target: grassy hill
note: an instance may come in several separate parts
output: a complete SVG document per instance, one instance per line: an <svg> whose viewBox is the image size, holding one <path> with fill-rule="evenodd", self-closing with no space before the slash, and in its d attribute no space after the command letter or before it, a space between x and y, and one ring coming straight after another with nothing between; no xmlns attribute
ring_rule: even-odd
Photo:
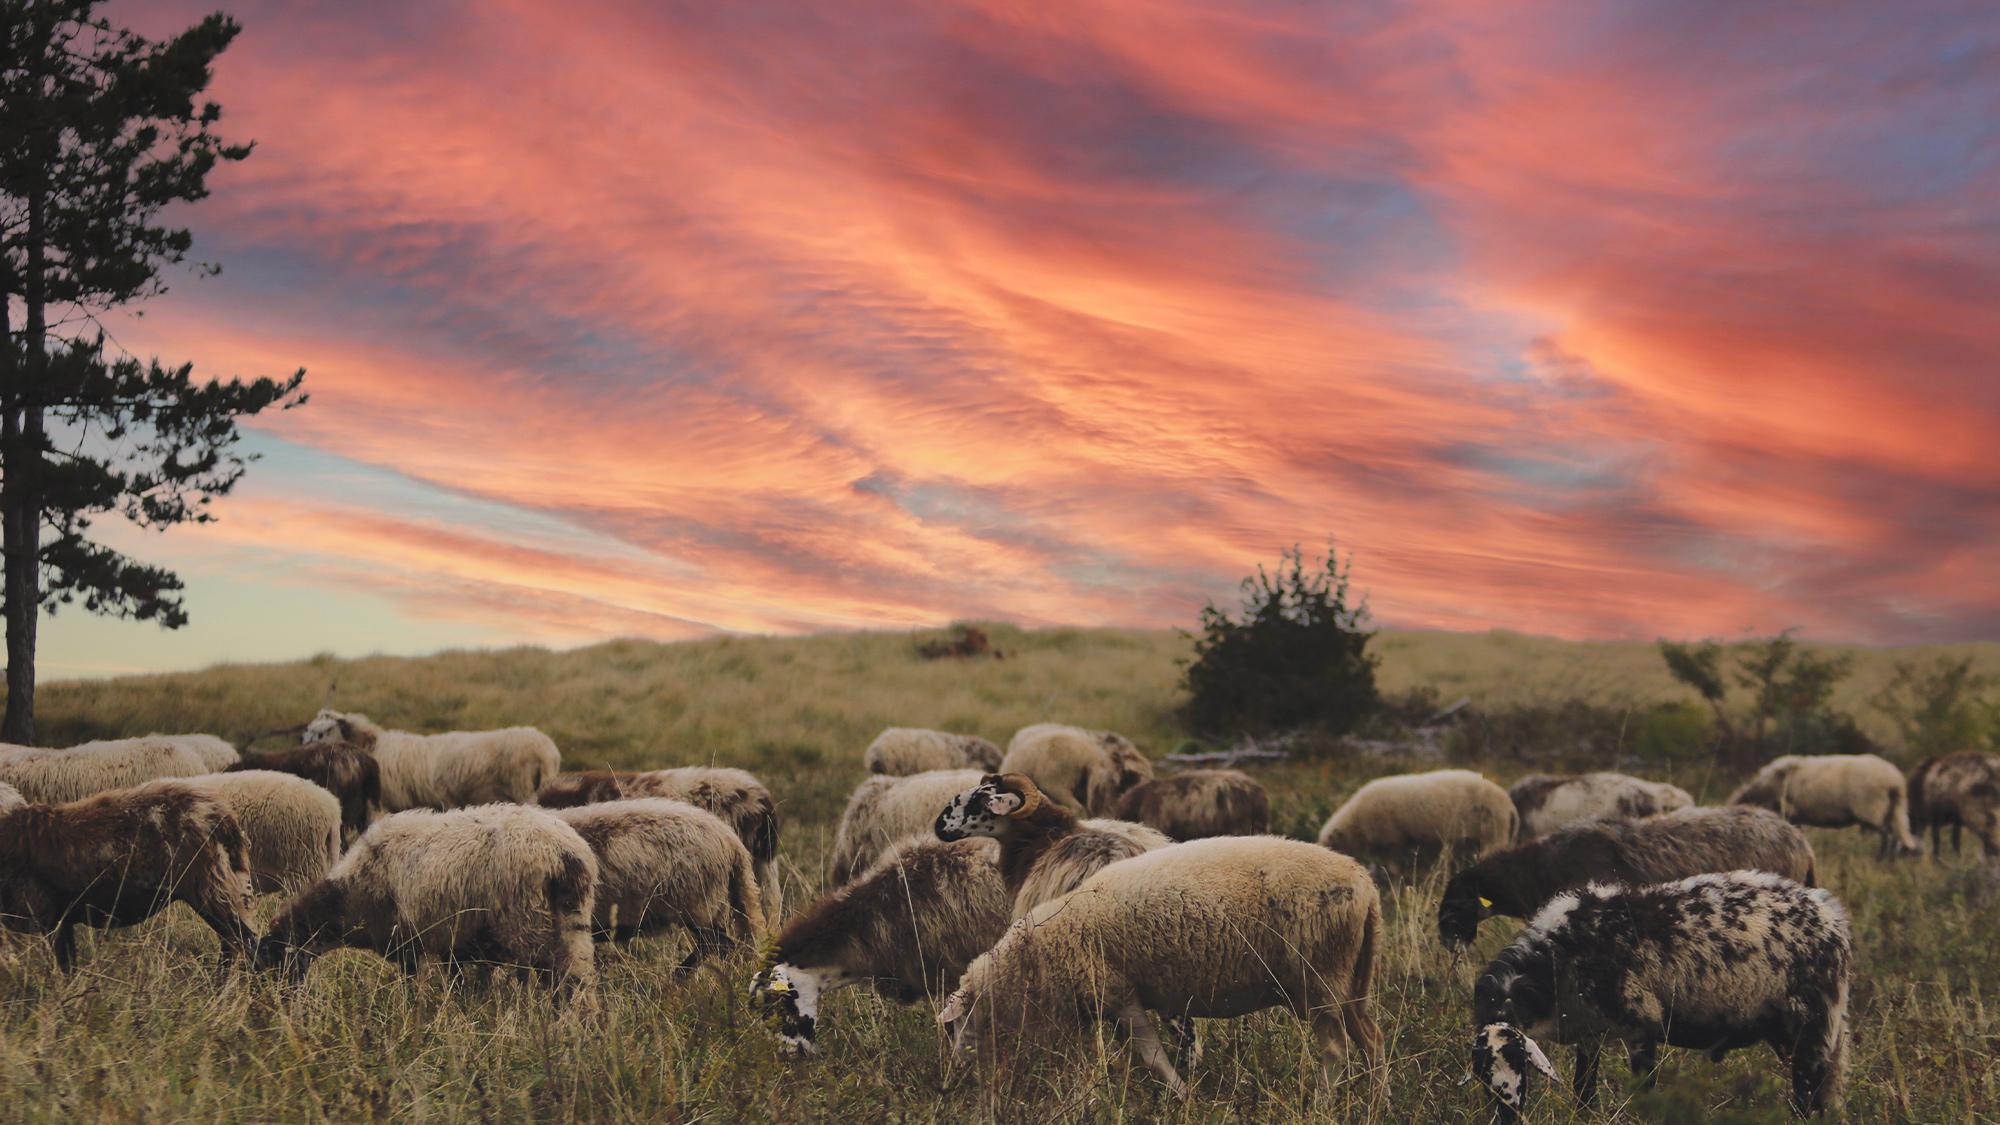
<svg viewBox="0 0 2000 1125"><path fill-rule="evenodd" d="M791 1068L780 1064L741 1000L748 964L682 981L671 976L677 943L659 940L601 956L605 1012L587 1028L554 1020L536 995L505 987L470 995L437 972L410 983L384 962L356 953L328 958L301 989L214 970L209 934L177 907L171 918L85 943L83 971L59 981L41 942L12 939L0 962L0 1075L9 1119L351 1120L365 1118L926 1119L972 1113L977 1096L950 1083L929 1007L899 1007L854 990L829 1000L823 1057ZM1157 756L1185 740L1171 719L1184 640L1172 632L1062 629L1030 632L990 627L1005 660L925 662L906 633L718 640L672 645L622 641L561 653L532 649L213 668L195 673L45 684L40 701L44 742L164 730L209 730L236 739L301 723L327 698L398 728L432 730L532 723L551 733L571 767L740 764L763 775L783 804L786 896L796 907L820 889L827 843L867 742L883 725L941 726L1003 740L1016 726L1051 719L1125 731ZM1436 878L1393 895L1378 979L1378 1016L1390 1040L1386 1076L1317 1090L1310 1037L1294 1019L1273 1013L1209 1025L1194 1100L1178 1106L1108 1038L1078 1069L1002 1099L1011 1116L1070 1119L1485 1121L1485 1109L1464 1076L1464 1023L1473 968L1506 942L1513 925L1489 926L1471 962L1450 960L1435 941ZM1813 831L1825 880L1851 907L1860 951L1848 1110L1852 1119L1974 1120L2000 1102L2000 1012L1986 995L2000 975L1992 922L2000 915L2000 877L1973 862L1879 864L1861 833ZM1646 643L1577 644L1508 634L1391 633L1378 640L1385 690L1471 697L1489 713L1586 701L1613 710L1684 699ZM1559 1091L1545 1094L1536 1120L1784 1120L1780 1073L1767 1052L1753 1051L1717 1064L1671 1051L1658 1091L1641 1092L1610 1067L1598 1115L1578 1115ZM1306 835L1365 778L1437 761L1387 753L1319 756L1262 770L1282 830ZM1866 703L1902 661L1945 650L1856 650L1856 671L1835 701L1880 739L1890 733ZM1506 756L1475 762L1503 783L1535 763ZM1715 800L1734 779L1704 774L1676 779ZM1952 648L2000 675L2000 644Z"/></svg>

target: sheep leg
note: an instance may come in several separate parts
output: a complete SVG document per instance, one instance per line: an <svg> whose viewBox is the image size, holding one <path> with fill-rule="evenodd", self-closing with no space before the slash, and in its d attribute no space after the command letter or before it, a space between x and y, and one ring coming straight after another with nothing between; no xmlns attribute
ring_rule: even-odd
<svg viewBox="0 0 2000 1125"><path fill-rule="evenodd" d="M1628 1045L1628 1059L1631 1072L1641 1078L1642 1088L1650 1091L1657 1087L1658 1042L1648 1040Z"/></svg>
<svg viewBox="0 0 2000 1125"><path fill-rule="evenodd" d="M73 967L75 960L75 937L76 921L71 917L66 916L59 923L50 939L53 951L59 970L67 974Z"/></svg>
<svg viewBox="0 0 2000 1125"><path fill-rule="evenodd" d="M1572 1087L1579 1104L1587 1107L1593 1103L1598 1082L1601 1043L1576 1045Z"/></svg>
<svg viewBox="0 0 2000 1125"><path fill-rule="evenodd" d="M1179 1015L1165 1021L1165 1030L1175 1056L1183 1066L1191 1069L1200 1063L1203 1051L1202 1045L1197 1035L1193 1018Z"/></svg>
<svg viewBox="0 0 2000 1125"><path fill-rule="evenodd" d="M1130 1042L1141 1061L1161 1077L1177 1099L1185 1101L1189 1095L1189 1087L1174 1067L1162 1042L1151 1014L1135 1002L1129 1002L1117 1012L1117 1022L1126 1032Z"/></svg>
<svg viewBox="0 0 2000 1125"><path fill-rule="evenodd" d="M1954 823L1952 826L1952 833L1953 855L1957 857L1962 854L1962 823Z"/></svg>
<svg viewBox="0 0 2000 1125"><path fill-rule="evenodd" d="M1348 1042L1347 1026L1336 1009L1322 1008L1313 1013L1312 1023L1320 1049L1323 1076L1328 1086L1336 1082L1344 1066L1347 1054Z"/></svg>

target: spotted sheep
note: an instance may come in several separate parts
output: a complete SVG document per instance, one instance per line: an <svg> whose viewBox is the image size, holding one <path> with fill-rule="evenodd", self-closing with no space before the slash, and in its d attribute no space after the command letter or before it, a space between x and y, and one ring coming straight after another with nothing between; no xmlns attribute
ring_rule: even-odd
<svg viewBox="0 0 2000 1125"><path fill-rule="evenodd" d="M797 1056L816 1052L823 999L829 992L864 984L886 998L906 1005L949 990L973 959L993 944L1007 927L1009 895L998 866L998 847L991 839L973 838L952 842L910 836L897 843L856 878L822 896L787 922L766 954L749 988L752 1002L774 1026L784 1053Z"/></svg>
<svg viewBox="0 0 2000 1125"><path fill-rule="evenodd" d="M1961 851L1961 831L1969 827L1987 859L2000 858L2000 754L1968 751L1928 758L1912 772L1909 783L1910 820L1915 831L1930 830L1932 856L1942 858L1942 830L1951 827L1954 855Z"/></svg>
<svg viewBox="0 0 2000 1125"><path fill-rule="evenodd" d="M1508 792L1472 770L1451 769L1376 778L1361 786L1325 823L1317 839L1320 845L1352 856L1378 859L1397 870L1405 859L1430 860L1449 853L1459 864L1473 861L1507 845L1515 836L1519 818Z"/></svg>
<svg viewBox="0 0 2000 1125"><path fill-rule="evenodd" d="M595 940L626 942L639 935L674 929L685 930L693 942L678 970L690 971L710 957L751 946L765 925L752 858L733 830L714 815L685 802L661 798L638 798L591 804L550 812L579 833L598 860L598 877L592 923Z"/></svg>
<svg viewBox="0 0 2000 1125"><path fill-rule="evenodd" d="M1470 944L1482 920L1497 915L1528 918L1562 891L1596 882L1642 885L1713 872L1761 869L1811 886L1815 881L1815 855L1804 833L1772 812L1746 807L1692 808L1637 820L1592 822L1572 826L1496 853L1453 875L1442 894L1438 912L1439 937L1448 947Z"/></svg>
<svg viewBox="0 0 2000 1125"><path fill-rule="evenodd" d="M384 729L362 714L321 710L307 726L301 739L304 745L335 742L356 746L374 755L380 766L381 806L390 813L423 808L445 810L498 802L527 802L560 770L560 755L552 739L532 726L476 731L455 731L428 735Z"/></svg>
<svg viewBox="0 0 2000 1125"><path fill-rule="evenodd" d="M893 844L912 835L929 836L939 810L960 793L975 784L984 776L979 770L935 770L908 776L872 775L860 783L852 793L836 825L830 863L830 882L841 885L870 867Z"/></svg>
<svg viewBox="0 0 2000 1125"><path fill-rule="evenodd" d="M391 814L373 824L324 878L284 906L256 950L259 968L290 967L295 976L303 976L316 956L342 947L373 951L415 976L428 957L453 967L506 965L552 983L559 1002L589 989L595 977L591 930L598 868L591 846L572 828L547 810L498 803L441 812L423 809Z"/></svg>
<svg viewBox="0 0 2000 1125"><path fill-rule="evenodd" d="M1143 825L1113 820L1081 820L1046 797L1028 776L1017 774L987 774L975 785L954 796L935 819L934 834L944 841L986 836L1000 842L999 865L1012 900L1012 916L1018 918L1037 905L1069 892L1107 865L1174 842L1162 833Z"/></svg>
<svg viewBox="0 0 2000 1125"><path fill-rule="evenodd" d="M1769 873L1737 871L1636 887L1597 883L1559 895L1543 906L1519 937L1489 965L1474 985L1472 1069L1487 1087L1500 1120L1512 1122L1525 1106L1533 1073L1556 1077L1537 1039L1570 1044L1575 1054L1572 1088L1586 1106L1594 1099L1601 1045L1609 1039L1625 1043L1633 1071L1651 1077L1660 1045L1704 1051L1718 1061L1729 1051L1767 1042L1790 1067L1790 1106L1802 1116L1837 1108L1845 1064L1852 941L1846 912L1831 894Z"/></svg>
<svg viewBox="0 0 2000 1125"><path fill-rule="evenodd" d="M1152 763L1132 742L1115 732L1090 730L1062 724L1044 723L1021 728L1012 738L996 772L1027 774L1046 795L1078 816L1110 816L1123 794L1155 776Z"/></svg>
<svg viewBox="0 0 2000 1125"><path fill-rule="evenodd" d="M65 804L25 804L0 814L0 925L15 931L50 935L57 964L65 972L75 965L75 927L118 928L143 922L176 901L184 902L218 935L226 954L247 955L257 938L249 922L250 864L244 829L224 804L186 785L164 785L140 789L115 790Z"/></svg>
<svg viewBox="0 0 2000 1125"><path fill-rule="evenodd" d="M993 743L977 736L925 729L892 727L881 732L865 750L864 763L869 773L903 776L937 770L975 768L990 771L999 767L1002 752Z"/></svg>
<svg viewBox="0 0 2000 1125"><path fill-rule="evenodd" d="M1231 1018L1279 1006L1313 1027L1329 1079L1344 1061L1351 1043L1371 1065L1380 1060L1381 1033L1367 1011L1381 918L1378 893L1364 868L1349 858L1310 844L1271 837L1222 837L1171 845L1107 866L1068 894L1036 906L969 966L938 1017L953 1037L954 1051L992 1067L1001 1081L1031 1059L1081 1045L1098 1020L1116 1022L1139 1057L1181 1098L1189 1089L1170 1059L1155 1017Z"/></svg>
<svg viewBox="0 0 2000 1125"><path fill-rule="evenodd" d="M777 866L781 819L775 798L762 781L746 770L725 767L689 766L645 771L591 771L560 774L543 785L534 801L545 808L565 808L630 798L661 798L683 801L711 813L733 829L752 857L767 924L776 925L782 918L783 898Z"/></svg>
<svg viewBox="0 0 2000 1125"><path fill-rule="evenodd" d="M1112 813L1117 819L1146 824L1179 841L1226 835L1262 835L1270 832L1270 800L1263 785L1242 771L1223 769L1189 770L1143 782L1124 793Z"/></svg>
<svg viewBox="0 0 2000 1125"><path fill-rule="evenodd" d="M1877 832L1880 836L1879 857L1922 851L1910 830L1907 788L1903 775L1894 765L1875 755L1789 756L1774 759L1729 797L1729 804L1768 808L1801 825L1829 828L1860 826Z"/></svg>
<svg viewBox="0 0 2000 1125"><path fill-rule="evenodd" d="M1521 838L1532 838L1577 823L1602 819L1646 817L1693 806L1695 801L1686 790L1670 784L1645 780L1614 772L1596 772L1570 777L1535 775L1516 782L1508 791L1519 815Z"/></svg>
<svg viewBox="0 0 2000 1125"><path fill-rule="evenodd" d="M290 749L254 754L226 768L224 772L257 770L285 773L313 783L333 795L340 807L342 839L351 840L365 830L372 818L381 811L381 766L372 753L362 747L337 741L325 741Z"/></svg>

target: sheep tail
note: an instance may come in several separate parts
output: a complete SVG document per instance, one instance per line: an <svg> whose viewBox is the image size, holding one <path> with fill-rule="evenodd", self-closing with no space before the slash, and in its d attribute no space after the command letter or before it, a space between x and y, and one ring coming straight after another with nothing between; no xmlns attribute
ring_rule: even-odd
<svg viewBox="0 0 2000 1125"><path fill-rule="evenodd" d="M728 894L736 937L746 945L753 944L765 929L767 922L762 905L759 885L753 869L753 860L746 851L736 853L729 877Z"/></svg>
<svg viewBox="0 0 2000 1125"><path fill-rule="evenodd" d="M1898 837L1899 845L1911 851L1919 851L1921 846L1912 835L1908 812L1908 801L1902 787L1891 790L1889 815L1891 823Z"/></svg>

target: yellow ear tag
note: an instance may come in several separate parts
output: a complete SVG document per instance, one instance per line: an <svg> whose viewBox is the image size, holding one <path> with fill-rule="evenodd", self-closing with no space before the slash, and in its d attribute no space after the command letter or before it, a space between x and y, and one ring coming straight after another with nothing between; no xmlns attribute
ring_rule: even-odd
<svg viewBox="0 0 2000 1125"><path fill-rule="evenodd" d="M1494 905L1493 901L1483 896L1481 896L1478 900L1482 908L1490 909Z"/></svg>

